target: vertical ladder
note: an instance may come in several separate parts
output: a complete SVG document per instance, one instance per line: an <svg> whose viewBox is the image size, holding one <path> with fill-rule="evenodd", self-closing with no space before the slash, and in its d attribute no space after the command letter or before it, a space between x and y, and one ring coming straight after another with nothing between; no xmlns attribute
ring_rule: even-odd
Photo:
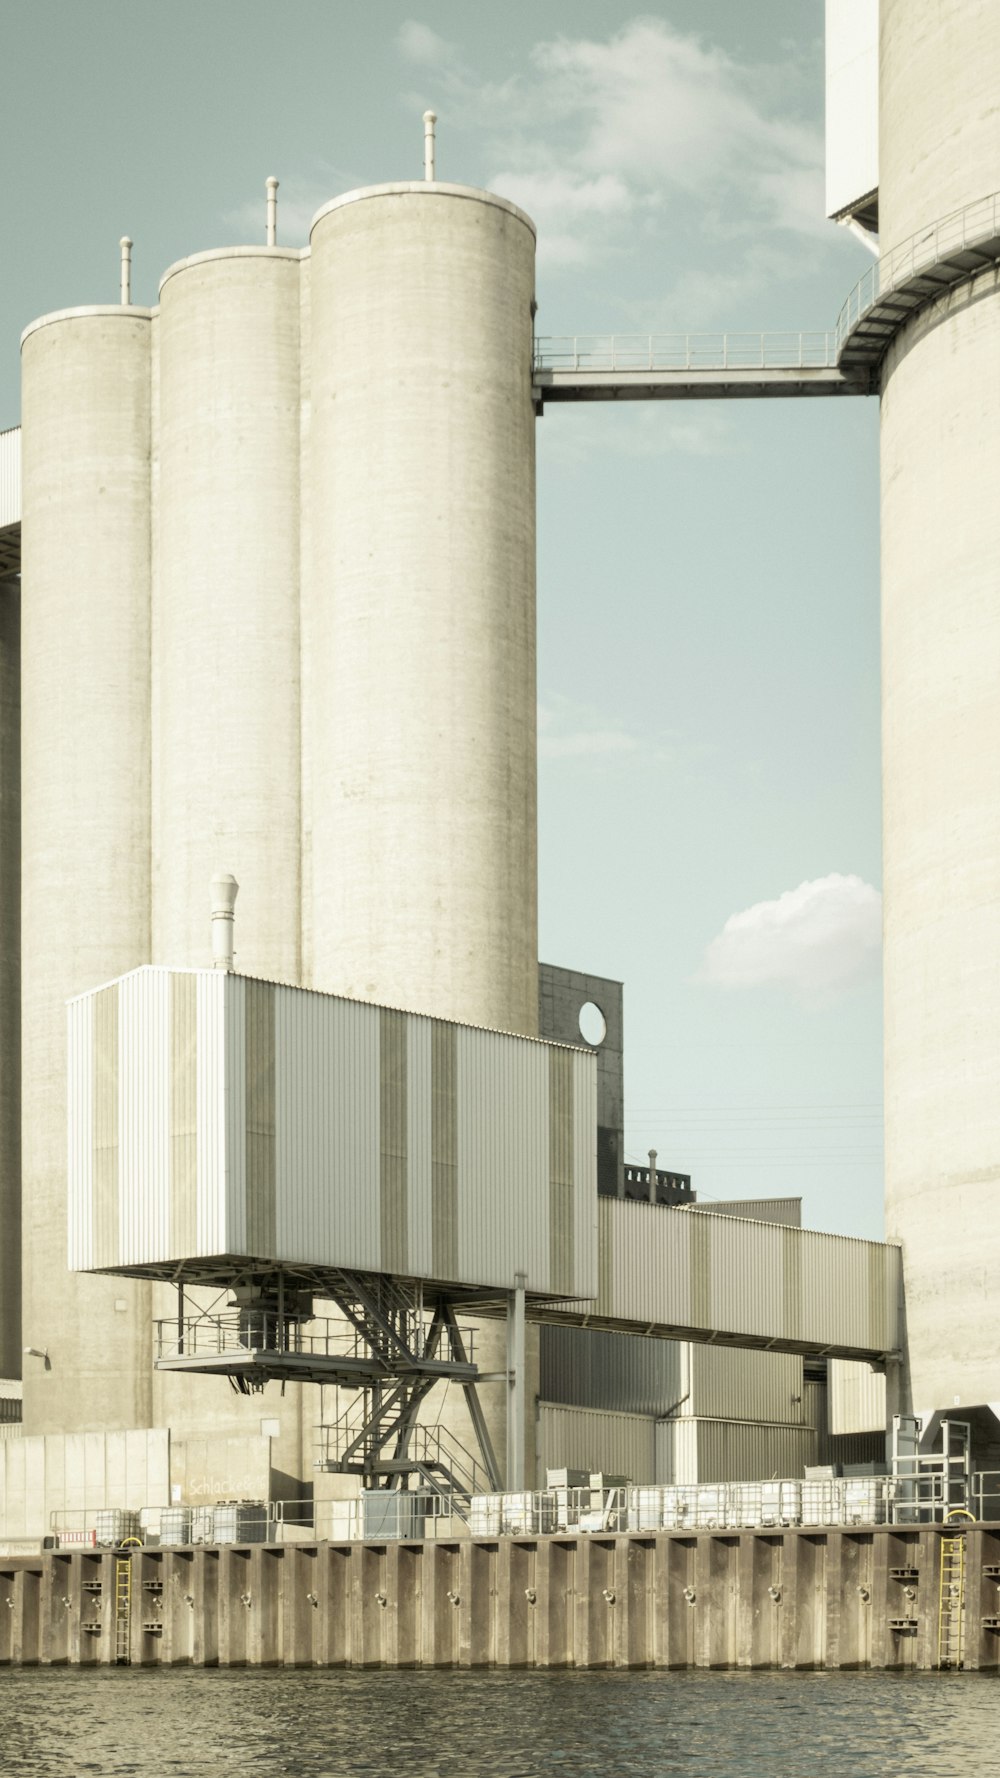
<svg viewBox="0 0 1000 1778"><path fill-rule="evenodd" d="M964 1523L960 1529L956 1524L952 1534L942 1537L939 1588L938 1652L937 1664L940 1669L960 1669L963 1664L963 1648L966 1580L966 1540ZM973 1516L960 1508L946 1516L945 1525L953 1524L960 1518L967 1521Z"/></svg>
<svg viewBox="0 0 1000 1778"><path fill-rule="evenodd" d="M141 1547L139 1538L123 1540L115 1559L114 1588L115 1622L115 1652L116 1664L130 1664L131 1658L132 1557L132 1548Z"/></svg>

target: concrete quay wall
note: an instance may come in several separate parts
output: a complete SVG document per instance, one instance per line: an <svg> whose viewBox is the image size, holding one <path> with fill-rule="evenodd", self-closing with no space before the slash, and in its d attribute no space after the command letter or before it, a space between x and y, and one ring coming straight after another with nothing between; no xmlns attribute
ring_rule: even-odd
<svg viewBox="0 0 1000 1778"><path fill-rule="evenodd" d="M776 1668L932 1668L937 1665L941 1527L877 1527L837 1530L478 1539L417 1543L302 1543L135 1550L131 1557L131 1605L126 1646L134 1665L377 1667ZM0 1665L113 1665L119 1658L115 1551L64 1550L0 1561ZM967 1669L998 1669L1000 1637L996 1630L1000 1584L1000 1525L970 1527L968 1534L964 1664Z"/></svg>

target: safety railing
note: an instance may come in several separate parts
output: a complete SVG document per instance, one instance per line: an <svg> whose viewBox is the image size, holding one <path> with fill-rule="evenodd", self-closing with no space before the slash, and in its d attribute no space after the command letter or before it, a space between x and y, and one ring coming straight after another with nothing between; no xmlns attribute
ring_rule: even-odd
<svg viewBox="0 0 1000 1778"><path fill-rule="evenodd" d="M732 370L836 368L835 338L832 332L723 332L719 333L596 334L536 338L534 362L537 371L611 372Z"/></svg>
<svg viewBox="0 0 1000 1778"><path fill-rule="evenodd" d="M883 255L866 272L851 291L840 311L835 330L835 353L838 358L847 339L867 312L884 296L955 255L998 240L1000 236L1000 194L991 194L922 229Z"/></svg>
<svg viewBox="0 0 1000 1778"><path fill-rule="evenodd" d="M476 1494L440 1492L427 1488L369 1490L347 1500L317 1500L309 1496L264 1502L239 1501L182 1506L52 1512L49 1531L62 1545L113 1546L130 1536L151 1544L368 1540L524 1536L566 1533L603 1535L664 1530L764 1530L783 1527L828 1528L889 1524L906 1525L944 1524L955 1510L954 1491L939 1475L833 1477L708 1484L601 1485ZM969 1480L966 1509L974 1521L1000 1522L1000 1471L974 1473Z"/></svg>
<svg viewBox="0 0 1000 1778"><path fill-rule="evenodd" d="M307 1322L251 1307L154 1321L154 1356L158 1359L239 1356L256 1350L335 1358L370 1359L372 1347L361 1332L344 1319L313 1317ZM452 1328L439 1328L435 1357L444 1362L474 1362L474 1329L463 1329L463 1352L457 1352ZM421 1351L430 1323L429 1318L414 1312L405 1331L413 1351Z"/></svg>

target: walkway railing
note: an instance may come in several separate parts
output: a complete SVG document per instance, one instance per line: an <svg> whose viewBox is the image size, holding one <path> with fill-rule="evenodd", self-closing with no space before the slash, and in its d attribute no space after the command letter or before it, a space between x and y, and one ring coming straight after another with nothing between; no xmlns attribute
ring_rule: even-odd
<svg viewBox="0 0 1000 1778"><path fill-rule="evenodd" d="M882 297L957 255L973 251L1000 238L1000 194L991 194L922 229L880 257L856 284L840 310L834 335L837 358L846 340L864 316ZM985 256L985 264L997 257L994 251ZM947 279L941 281L943 289L947 286Z"/></svg>
<svg viewBox="0 0 1000 1778"><path fill-rule="evenodd" d="M132 1534L151 1544L368 1540L555 1535L604 1535L665 1530L764 1530L783 1527L828 1528L893 1524L907 1526L942 1524L955 1507L954 1486L939 1475L915 1477L855 1476L726 1483L562 1487L489 1494L450 1494L427 1489L374 1491L345 1501L302 1499L147 1508L130 1511L110 1509L52 1513L50 1531L64 1545L108 1545ZM1000 1523L1000 1471L974 1473L968 1482L967 1509L973 1520Z"/></svg>
<svg viewBox="0 0 1000 1778"><path fill-rule="evenodd" d="M672 371L836 368L834 335L829 332L729 332L713 333L590 334L569 336L541 336L535 340L535 370L574 371Z"/></svg>
<svg viewBox="0 0 1000 1778"><path fill-rule="evenodd" d="M204 1313L154 1322L154 1357L159 1360L235 1356L260 1351L363 1360L371 1358L370 1346L361 1333L344 1319L312 1317L305 1323L291 1316L251 1308ZM446 1362L458 1361L451 1328L440 1329L436 1357ZM422 1342L429 1320L416 1312L409 1316L407 1331L416 1346ZM474 1330L466 1330L463 1359L473 1362Z"/></svg>

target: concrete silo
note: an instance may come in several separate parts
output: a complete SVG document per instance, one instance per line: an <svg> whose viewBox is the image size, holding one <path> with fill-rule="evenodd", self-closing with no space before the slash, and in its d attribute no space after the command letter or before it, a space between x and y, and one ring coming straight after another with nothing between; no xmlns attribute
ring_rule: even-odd
<svg viewBox="0 0 1000 1778"><path fill-rule="evenodd" d="M232 870L240 884L236 966L244 973L289 983L300 980L299 617L300 253L271 245L201 253L170 268L161 282L156 324L153 499L154 549L152 652L152 961L195 968L210 963L208 883L216 872ZM221 1380L194 1380L157 1372L153 1381L153 1423L225 1433L257 1431L259 1416ZM281 1404L274 1467L295 1474L301 1467L301 1390L293 1386ZM154 1313L169 1319L177 1312L174 1294L159 1286ZM188 1134L194 1168L194 1122ZM207 1300L194 1292L189 1307Z"/></svg>
<svg viewBox="0 0 1000 1778"><path fill-rule="evenodd" d="M530 383L535 230L514 205L479 190L427 182L376 187L345 195L319 212L311 233L312 372L311 559L302 602L310 674L304 687L303 744L307 761L312 947L306 977L314 987L520 1033L537 1032L534 418Z"/></svg>
<svg viewBox="0 0 1000 1778"><path fill-rule="evenodd" d="M882 500L886 1169L887 1235L903 1241L909 1354L908 1400L916 1410L989 1402L1000 1396L995 1309L1000 1296L1000 866L1000 620L995 505L1000 456L995 422L1000 394L1000 302L995 265L989 265L897 326L882 369ZM879 228L883 255L997 189L1000 163L1000 20L992 0L881 0Z"/></svg>
<svg viewBox="0 0 1000 1778"><path fill-rule="evenodd" d="M22 1347L20 1321L21 1284L20 1211L20 645L20 594L18 581L0 576L0 1230L0 1378L17 1378L21 1373Z"/></svg>
<svg viewBox="0 0 1000 1778"><path fill-rule="evenodd" d="M237 965L243 972L294 983L300 978L299 789L299 252L263 246L200 254L171 268L162 280L157 331L158 397L154 508L156 543L153 601L153 880L152 953L154 961L195 967L209 962L208 884L216 871L232 871L241 885Z"/></svg>
<svg viewBox="0 0 1000 1778"><path fill-rule="evenodd" d="M149 312L123 306L66 311L33 323L23 341L22 911L24 1345L39 1349L25 1359L25 1427L29 1433L150 1424L149 1286L130 1281L66 1275L65 1117L65 998L149 959L150 933L150 467L151 321ZM114 1080L120 1033L109 1026L101 1032L102 1079ZM100 1143L100 1095L94 1103L95 1137Z"/></svg>

